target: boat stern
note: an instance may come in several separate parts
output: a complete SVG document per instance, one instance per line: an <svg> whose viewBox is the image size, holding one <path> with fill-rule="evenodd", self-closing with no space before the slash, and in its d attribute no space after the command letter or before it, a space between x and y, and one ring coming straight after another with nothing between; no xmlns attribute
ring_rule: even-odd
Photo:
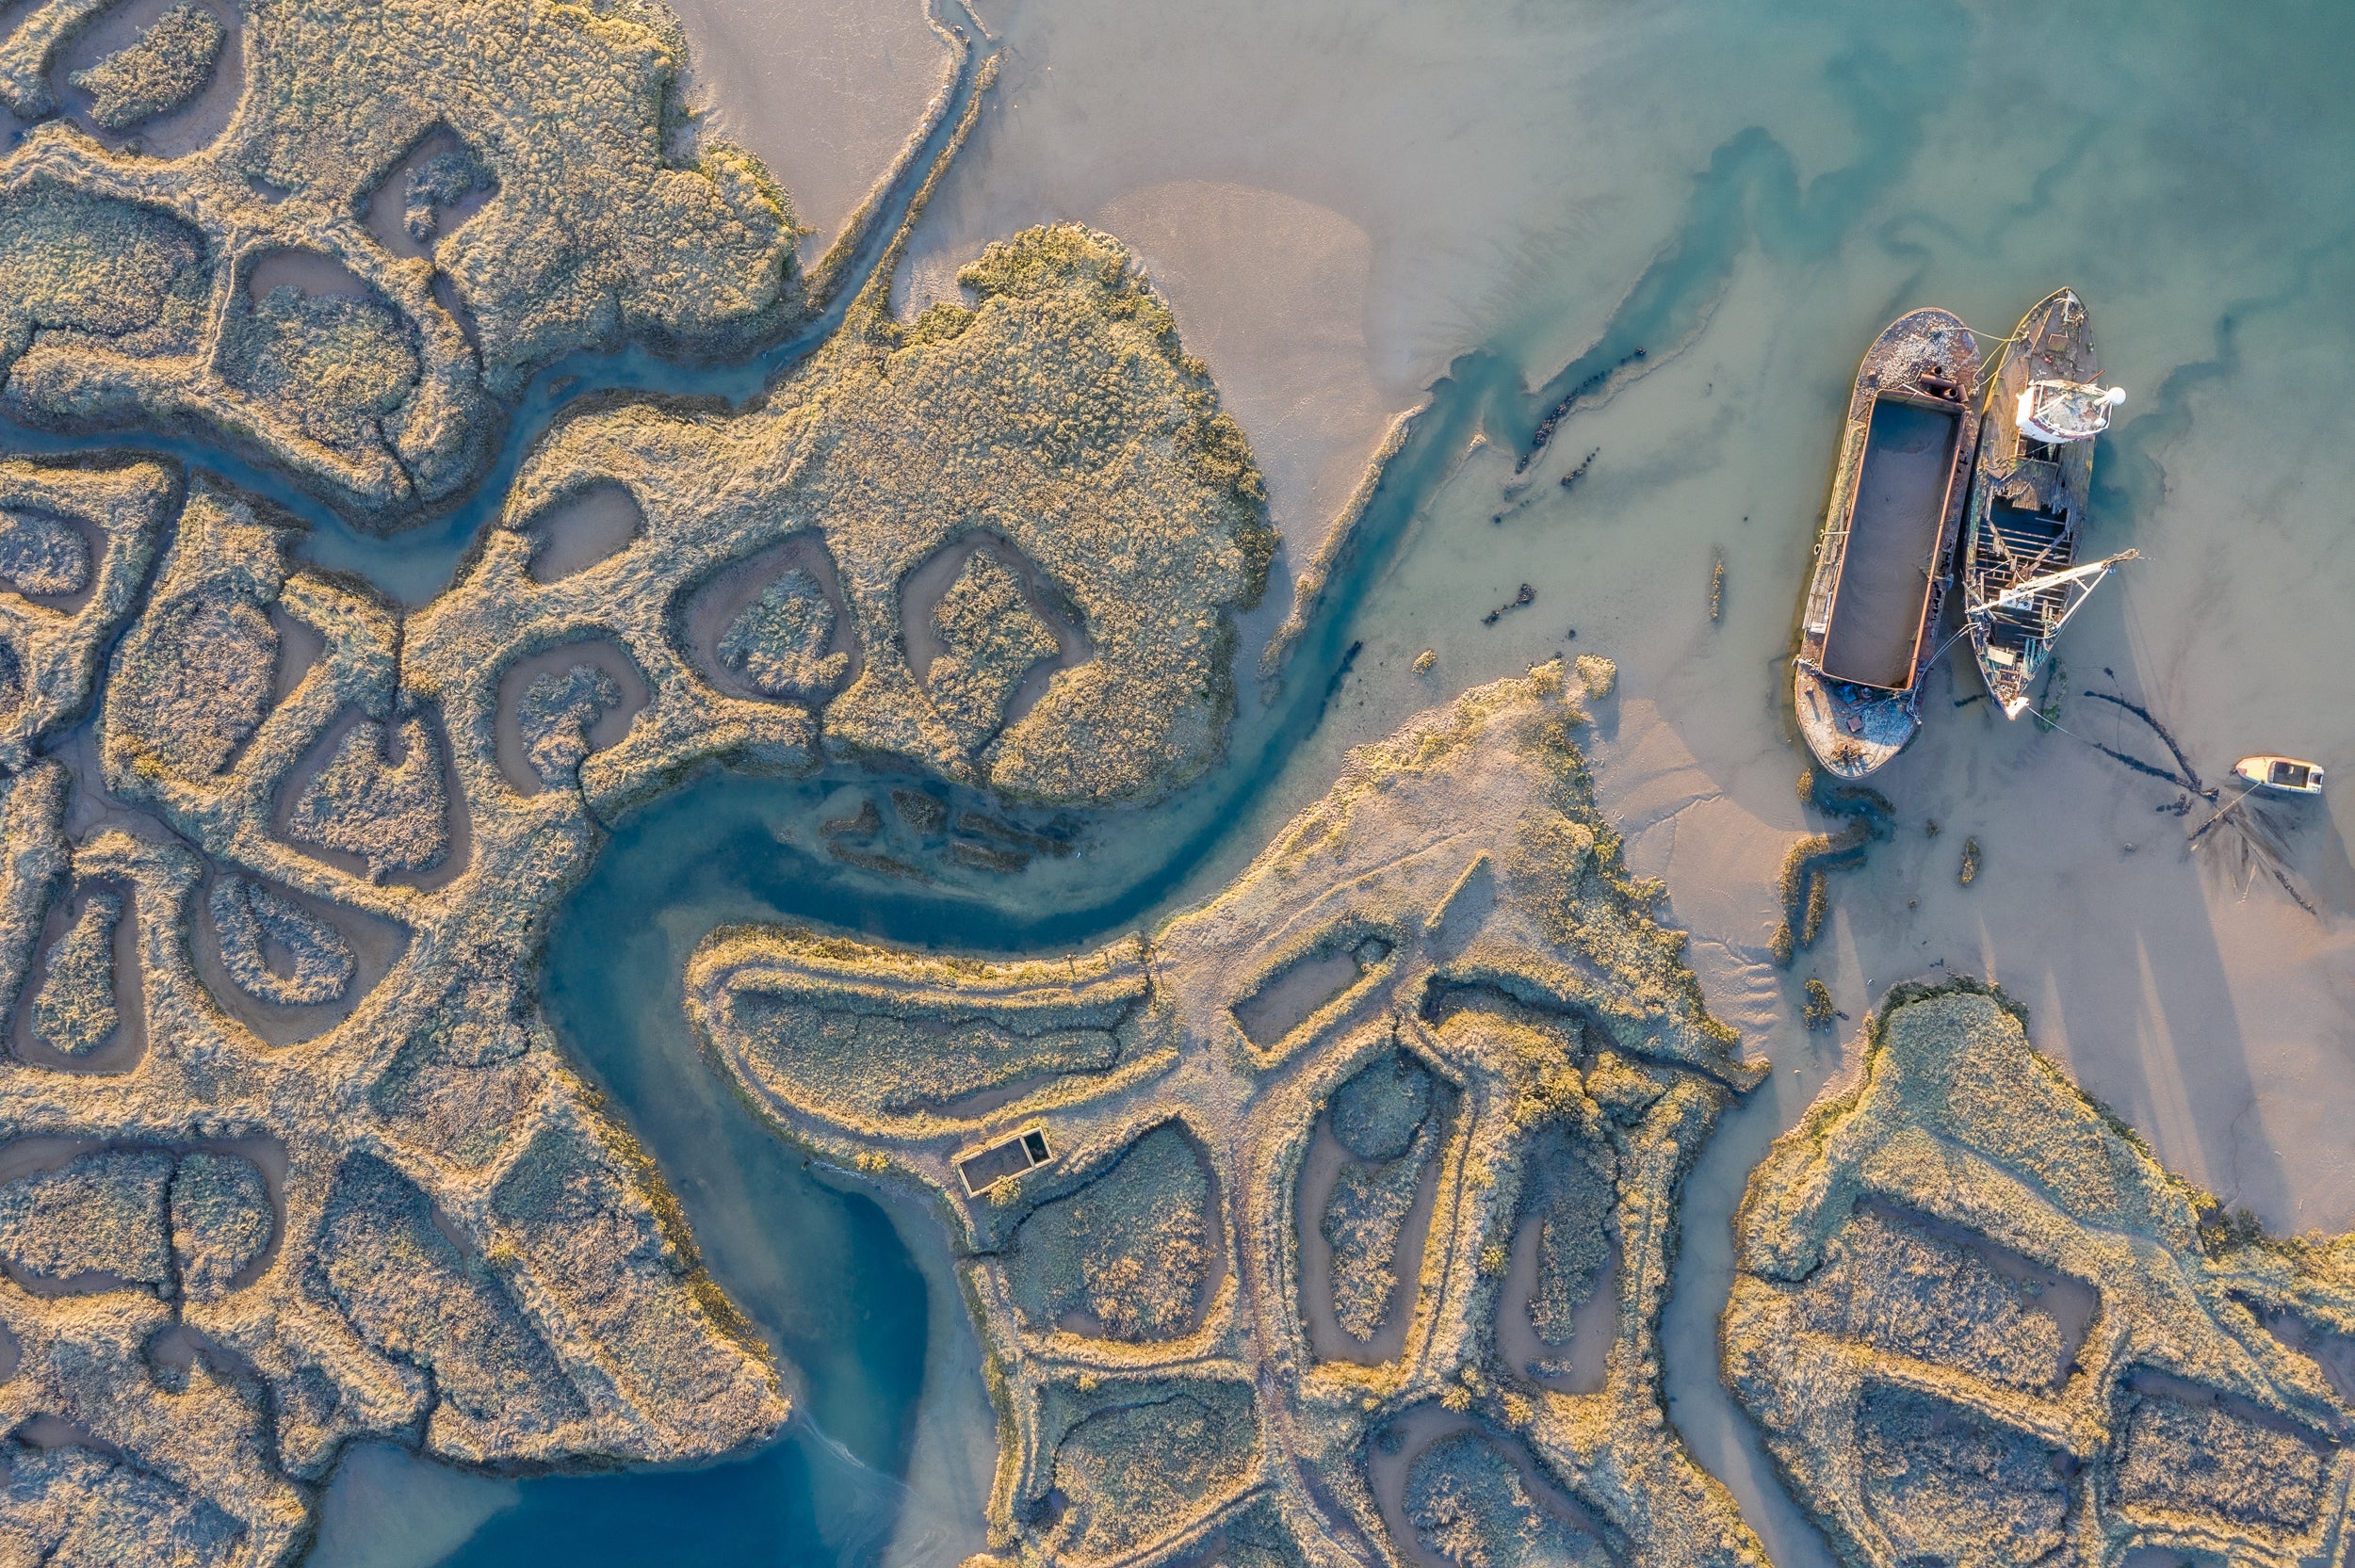
<svg viewBox="0 0 2355 1568"><path fill-rule="evenodd" d="M1918 733L1920 722L1915 695L1829 681L1816 669L1803 660L1795 662L1794 700L1800 731L1818 762L1832 774L1847 781L1864 778L1891 761Z"/></svg>
<svg viewBox="0 0 2355 1568"><path fill-rule="evenodd" d="M1974 628L1973 640L1976 662L1989 696L2008 720L2017 720L2033 706L2033 688L2040 659L2029 660L2014 653L2008 663L1997 655L2005 650L1993 649Z"/></svg>

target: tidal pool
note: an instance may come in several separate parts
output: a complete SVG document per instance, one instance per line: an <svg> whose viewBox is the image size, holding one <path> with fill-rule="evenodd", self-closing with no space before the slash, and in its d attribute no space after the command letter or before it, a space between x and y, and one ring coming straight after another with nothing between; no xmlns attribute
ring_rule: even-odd
<svg viewBox="0 0 2355 1568"><path fill-rule="evenodd" d="M908 888L826 863L804 828L852 779L701 778L625 821L555 929L545 984L553 1022L664 1167L719 1277L795 1368L800 1415L787 1439L742 1461L694 1471L454 1484L436 1471L403 1493L425 1531L411 1560L934 1561L970 1550L991 1442L943 1264L909 1251L926 1224L823 1182L731 1100L686 1038L676 993L684 952L717 923L788 915L908 942L1025 952L1076 947L1211 893L1335 775L1342 752L1460 689L1565 652L1608 653L1624 672L1591 743L1600 796L1639 869L1663 874L1713 1006L1778 1071L1726 1119L1688 1187L1682 1263L1664 1332L1674 1419L1783 1565L1828 1560L1717 1382L1713 1328L1727 1295L1730 1213L1763 1147L1848 1063L1865 1009L1892 982L1957 968L2000 979L2033 1009L2031 1038L2147 1137L2163 1161L2282 1231L2355 1225L2355 1135L2332 1110L2355 1094L2355 883L2333 800L2270 809L2269 848L2229 832L2186 844L2211 808L2094 749L2174 766L2155 736L2096 691L2147 705L2212 784L2243 752L2288 751L2341 766L2355 748L2355 570L2342 497L2355 491L2355 448L2339 430L2355 348L2355 129L2341 103L2355 15L2317 2L2248 15L2125 4L1740 7L1704 0L1650 8L1295 1L1269 6L1027 0L982 8L1010 62L980 132L920 229L902 294L950 293L954 267L990 238L1044 217L1133 222L1252 435L1293 465L1288 570L1321 533L1331 461L1428 399L1280 683L1243 686L1229 759L1152 818L1074 824L1083 849L972 895ZM1991 716L1964 660L1934 675L1924 738L1874 782L1898 804L1895 836L1833 882L1830 925L1786 975L1766 957L1782 851L1817 822L1792 787L1804 757L1786 722L1788 640L1857 354L1901 310L1941 303L1999 339L2031 302L2067 283L2089 302L2105 370L2131 396L2099 455L2088 549L2142 551L2069 630L2052 728ZM361 542L325 524L313 555L432 590L496 499L417 537ZM1307 239L1305 283L1265 249L1202 242L1242 209L1285 215ZM702 375L633 360L608 382L748 395L758 373ZM1823 978L1847 1020L1824 1036L1800 1027L1797 984ZM354 1462L316 1559L336 1561L338 1503L387 1483ZM1306 318L1283 306L1317 286L1347 297ZM1964 838L1985 849L1972 886L1956 879ZM1281 573L1258 635L1290 605ZM1350 417L1312 407L1328 383ZM1575 397L1533 457L1541 421Z"/></svg>

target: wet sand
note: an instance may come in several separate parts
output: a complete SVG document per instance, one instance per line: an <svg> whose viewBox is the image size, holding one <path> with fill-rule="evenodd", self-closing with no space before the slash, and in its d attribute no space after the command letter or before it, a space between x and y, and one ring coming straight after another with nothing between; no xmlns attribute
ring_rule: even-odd
<svg viewBox="0 0 2355 1568"><path fill-rule="evenodd" d="M430 1568L460 1547L489 1519L514 1505L519 1490L517 1482L430 1463L403 1449L382 1445L358 1445L347 1452L324 1493L317 1539L304 1561L307 1568Z"/></svg>
<svg viewBox="0 0 2355 1568"><path fill-rule="evenodd" d="M885 1213L925 1282L929 1305L928 1350L906 1470L908 1485L878 1568L952 1568L986 1546L986 1505L997 1462L997 1420L984 1385L980 1345L969 1319L944 1227L930 1208L906 1194L845 1178L842 1187L874 1200Z"/></svg>
<svg viewBox="0 0 2355 1568"><path fill-rule="evenodd" d="M705 137L735 142L760 156L792 199L796 218L812 232L802 247L805 263L820 256L897 157L952 69L949 49L928 21L924 0L674 0L672 7L687 29L691 61L687 96Z"/></svg>
<svg viewBox="0 0 2355 1568"><path fill-rule="evenodd" d="M1372 239L1341 213L1268 188L1181 179L1123 194L1104 205L1090 220L1130 245L1181 323L1189 351L1210 364L1225 409L1244 428L1267 483L1270 511L1283 545L1266 597L1240 629L1246 662L1293 607L1295 579L1324 546L1394 421L1421 398L1402 399L1376 384L1364 319L1372 273Z"/></svg>
<svg viewBox="0 0 2355 1568"><path fill-rule="evenodd" d="M1411 406L1457 352L1541 300L1581 299L1575 320L1549 324L1573 354L1639 269L1681 194L1673 186L1705 159L1722 122L1747 123L1783 90L1759 78L1753 27L1772 25L1782 53L1817 47L1836 32L1826 18L1771 24L1690 12L1634 22L1621 15L1324 0L1154 1L1109 9L1076 0L985 0L979 15L1007 44L999 100L937 201L911 258L920 280L998 234L1049 216L1098 220L1126 212L1217 233L1242 186L1254 203L1287 200L1332 214L1367 236L1366 371L1391 409ZM1633 87L1645 70L1682 87L1673 103ZM1245 267L1225 266L1197 284L1226 299ZM1187 255L1170 255L1162 265L1201 270Z"/></svg>
<svg viewBox="0 0 2355 1568"><path fill-rule="evenodd" d="M585 570L626 547L643 532L644 518L636 501L622 485L609 483L594 485L556 504L528 525L536 545L528 570L533 581L545 586Z"/></svg>

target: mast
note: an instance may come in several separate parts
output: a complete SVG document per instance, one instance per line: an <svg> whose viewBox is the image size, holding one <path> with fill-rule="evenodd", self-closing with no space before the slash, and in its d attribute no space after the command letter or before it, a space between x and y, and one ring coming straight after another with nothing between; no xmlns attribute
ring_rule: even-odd
<svg viewBox="0 0 2355 1568"><path fill-rule="evenodd" d="M2018 584L1981 605L1972 606L1968 613L1973 617L1986 617L2004 609L2032 602L2044 591L2055 588L2080 587L2058 617L2043 629L2043 637L2049 641L2100 583L2120 563L2141 558L2138 551L2130 549L2098 561L2033 578Z"/></svg>
<svg viewBox="0 0 2355 1568"><path fill-rule="evenodd" d="M1986 611L2000 609L2033 597L2043 590L2089 577L2095 580L2087 585L2087 591L2115 566L2125 561L2141 558L2138 551L2130 549L2099 561L2029 579L2016 585L1979 607Z"/></svg>

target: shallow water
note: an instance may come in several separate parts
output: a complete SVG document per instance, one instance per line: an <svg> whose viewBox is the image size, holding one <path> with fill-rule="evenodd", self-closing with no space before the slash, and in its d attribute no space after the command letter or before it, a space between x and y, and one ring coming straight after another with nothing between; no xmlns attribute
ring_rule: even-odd
<svg viewBox="0 0 2355 1568"><path fill-rule="evenodd" d="M1762 1150L1851 1059L1865 1007L1892 981L1957 968L2000 978L2033 1009L2032 1035L2186 1174L2284 1230L2355 1226L2355 881L2334 800L2268 809L2281 851L2252 859L2232 831L2185 846L2209 809L2094 751L2094 741L2171 767L2157 738L2088 687L2148 703L2210 784L2243 752L2285 750L2342 767L2355 751L2355 571L2344 506L2355 476L2340 411L2355 353L2355 129L2341 101L2355 14L2319 2L2248 13L2125 4L1814 5L1406 4L1405 0L1020 0L981 8L1008 61L994 105L919 234L903 294L941 294L979 245L1042 218L1127 226L1269 459L1291 567L1311 547L1355 465L1396 412L1430 400L1280 691L1245 689L1230 757L1138 832L1079 826L1085 849L981 895L875 882L812 859L801 829L843 782L703 778L625 823L556 929L545 988L557 1029L663 1163L718 1276L796 1369L798 1420L788 1438L735 1463L677 1472L493 1482L383 1457L355 1458L332 1494L317 1561L943 1561L973 1549L990 1439L960 1304L923 1217L832 1188L755 1123L697 1059L676 1005L683 955L718 922L788 914L902 940L1021 950L1085 945L1204 897L1332 781L1345 751L1463 688L1567 651L1615 655L1623 686L1596 714L1599 784L1640 869L1664 874L1714 1006L1778 1071L1726 1119L1692 1179L1665 1352L1676 1422L1786 1566L1826 1560L1716 1382L1713 1338L1742 1183ZM2142 549L2069 631L2056 733L1990 715L1963 659L1933 675L1924 738L1874 782L1900 805L1898 836L1833 881L1833 921L1788 976L1764 963L1781 852L1804 830L1783 662L1856 355L1902 309L1941 303L1994 337L2062 283L2088 299L2107 377L2133 394L2099 456L2089 549ZM389 542L358 539L268 475L159 438L314 519L313 559L355 568L412 603L437 590L496 502L522 443L576 387L540 380L491 486L461 512ZM710 374L607 355L592 382L749 396L773 364ZM744 139L794 134L709 70L697 77ZM1820 974L1849 1020L1828 1036L1798 1028L1796 983ZM1584 388L1535 461L1523 461L1550 411ZM1985 847L1972 887L1955 878L1966 835ZM1722 617L1709 618L1712 560L1726 563ZM13 448L71 445L7 429Z"/></svg>

